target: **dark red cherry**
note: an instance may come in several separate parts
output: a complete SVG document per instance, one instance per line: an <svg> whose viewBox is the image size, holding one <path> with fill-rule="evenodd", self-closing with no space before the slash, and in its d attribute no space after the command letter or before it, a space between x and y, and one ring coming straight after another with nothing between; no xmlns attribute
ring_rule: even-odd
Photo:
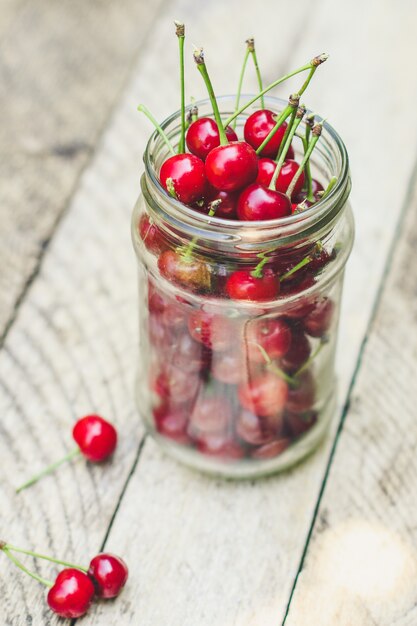
<svg viewBox="0 0 417 626"><path fill-rule="evenodd" d="M291 203L288 197L283 193L269 189L258 183L254 183L243 190L239 197L237 208L237 213L240 220L246 221L265 220L281 218L292 214Z"/></svg>
<svg viewBox="0 0 417 626"><path fill-rule="evenodd" d="M160 183L171 196L171 192L167 181L171 180L173 189L178 200L186 204L191 204L201 198L204 194L206 183L206 179L204 162L195 155L185 153L172 156L163 163L160 172Z"/></svg>
<svg viewBox="0 0 417 626"><path fill-rule="evenodd" d="M247 270L237 270L230 275L226 283L226 289L227 293L231 299L255 301L261 301L272 300L278 296L280 288L280 282L276 274L270 268L265 268L261 277L254 277L251 271Z"/></svg>
<svg viewBox="0 0 417 626"><path fill-rule="evenodd" d="M255 377L239 387L238 394L242 407L260 416L275 416L283 410L287 400L288 394L288 386L286 382L271 372L267 372L262 375Z"/></svg>
<svg viewBox="0 0 417 626"><path fill-rule="evenodd" d="M102 553L96 556L91 560L88 571L88 575L93 579L98 597L107 599L117 597L126 583L128 576L128 569L126 563L119 557L112 554Z"/></svg>
<svg viewBox="0 0 417 626"><path fill-rule="evenodd" d="M329 329L333 318L334 310L334 303L329 298L325 298L320 302L319 302L313 310L304 320L304 327L306 332L313 337L322 337Z"/></svg>
<svg viewBox="0 0 417 626"><path fill-rule="evenodd" d="M317 413L313 412L307 412L297 413L289 412L286 416L286 421L294 437L297 437L311 429L317 421Z"/></svg>
<svg viewBox="0 0 417 626"><path fill-rule="evenodd" d="M206 117L198 119L192 123L188 129L186 137L186 143L189 151L201 159L205 160L209 152L216 147L220 145L220 139L217 125L214 119ZM228 141L238 141L238 138L234 130L228 125L225 130Z"/></svg>
<svg viewBox="0 0 417 626"><path fill-rule="evenodd" d="M245 327L245 336L248 356L251 361L262 363L265 362L264 356L258 346L261 346L271 360L283 357L287 353L290 348L292 336L291 329L288 323L281 319L262 319L249 322Z"/></svg>
<svg viewBox="0 0 417 626"><path fill-rule="evenodd" d="M208 195L208 201L211 202L218 200L222 201L216 209L214 216L225 219L237 219L237 213L236 211L237 207L237 203L240 192L220 191L213 188L213 192ZM206 205L205 212L209 211L208 205Z"/></svg>
<svg viewBox="0 0 417 626"><path fill-rule="evenodd" d="M52 611L62 617L70 619L78 618L84 615L88 610L91 604L95 594L95 588L93 583L89 576L82 571L72 568L68 568L61 571L58 575L53 586L50 589L47 596L47 602Z"/></svg>
<svg viewBox="0 0 417 626"><path fill-rule="evenodd" d="M147 214L142 214L140 218L138 226L139 234L144 244L149 251L155 254L158 254L168 247L165 241L161 230L152 222Z"/></svg>
<svg viewBox="0 0 417 626"><path fill-rule="evenodd" d="M285 194L298 169L299 165L296 161L292 160L286 160L283 165L278 176L276 183L276 189ZM295 185L293 196L296 196L302 190L305 180L304 172L302 172L298 179Z"/></svg>
<svg viewBox="0 0 417 626"><path fill-rule="evenodd" d="M188 328L191 336L194 340L203 344L207 347L215 351L221 351L226 350L232 345L235 340L234 335L234 326L232 321L228 318L224 316L212 314L199 309L197 309L190 314L188 320Z"/></svg>
<svg viewBox="0 0 417 626"><path fill-rule="evenodd" d="M215 148L208 154L205 164L205 170L206 176L211 185L217 189L227 191L235 191L241 189L255 180L257 175L258 167L258 161L256 153L248 143L242 142L233 142L226 145L219 146Z"/></svg>
<svg viewBox="0 0 417 626"><path fill-rule="evenodd" d="M108 458L115 450L117 443L117 432L113 425L108 422L98 415L88 415L78 420L73 429L73 437L79 447L81 452L86 458L92 462L101 462Z"/></svg>
<svg viewBox="0 0 417 626"><path fill-rule="evenodd" d="M325 190L324 189L320 182L313 178L312 181L312 192L313 196L317 199L320 198L316 195L320 192Z"/></svg>
<svg viewBox="0 0 417 626"><path fill-rule="evenodd" d="M281 361L282 366L289 371L295 371L301 367L309 357L311 353L311 348L309 340L303 332L293 332L291 344L290 348Z"/></svg>
<svg viewBox="0 0 417 626"><path fill-rule="evenodd" d="M251 145L256 150L263 142L274 127L276 123L276 116L272 111L265 109L260 109L251 114L246 121L244 128L244 135L245 141ZM284 122L267 144L262 151L261 156L272 157L276 157L282 140L288 125Z"/></svg>

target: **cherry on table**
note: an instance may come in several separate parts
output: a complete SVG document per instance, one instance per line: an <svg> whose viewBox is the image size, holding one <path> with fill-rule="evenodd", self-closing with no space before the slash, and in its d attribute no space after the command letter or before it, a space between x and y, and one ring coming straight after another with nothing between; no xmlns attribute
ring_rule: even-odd
<svg viewBox="0 0 417 626"><path fill-rule="evenodd" d="M93 414L84 417L78 420L74 426L73 431L73 437L78 445L81 452L87 459L94 463L101 462L107 459L115 450L117 443L117 432L113 425L98 415Z"/></svg>
<svg viewBox="0 0 417 626"><path fill-rule="evenodd" d="M160 172L160 182L170 196L174 194L176 198L185 204L191 204L202 197L204 194L206 184L206 180L204 162L195 155L186 153L174 155L170 157L162 164Z"/></svg>
<svg viewBox="0 0 417 626"><path fill-rule="evenodd" d="M73 568L68 568L61 571L58 575L54 584L49 591L47 597L48 604L52 611L65 618L78 618L84 615L88 610L93 600L95 593L95 588L93 583L89 576L80 570Z"/></svg>
<svg viewBox="0 0 417 626"><path fill-rule="evenodd" d="M238 393L239 400L242 407L260 416L273 416L278 414L284 409L288 396L288 387L287 383L272 372L267 372L259 376L253 378L246 383L239 386Z"/></svg>
<svg viewBox="0 0 417 626"><path fill-rule="evenodd" d="M217 124L213 118L204 117L196 120L189 126L186 137L186 143L189 151L201 159L205 160L209 152L220 145L220 138ZM234 130L229 125L225 129L226 136L229 142L239 140Z"/></svg>
<svg viewBox="0 0 417 626"><path fill-rule="evenodd" d="M239 197L237 205L237 214L239 219L245 221L267 220L281 218L291 215L292 210L290 200L285 194L266 187L258 183L254 183L244 189Z"/></svg>
<svg viewBox="0 0 417 626"><path fill-rule="evenodd" d="M250 360L255 362L264 363L265 361L264 356L258 346L261 346L271 360L283 357L290 349L292 336L290 325L283 319L265 319L253 320L245 326L246 349Z"/></svg>
<svg viewBox="0 0 417 626"><path fill-rule="evenodd" d="M231 299L254 301L266 301L274 299L278 296L280 289L280 283L278 278L274 271L268 267L263 270L262 276L258 277L253 276L253 272L249 270L237 270L230 275L226 283L226 289L227 293Z"/></svg>
<svg viewBox="0 0 417 626"><path fill-rule="evenodd" d="M107 599L117 597L126 583L128 576L128 568L125 562L119 557L115 555L107 553L100 553L91 560L88 571L88 575L92 578L96 589L96 593L98 597Z"/></svg>
<svg viewBox="0 0 417 626"><path fill-rule="evenodd" d="M276 116L272 111L265 109L260 109L251 114L246 120L244 128L244 135L245 141L251 145L256 150L263 142L276 124ZM288 125L284 122L262 150L261 156L270 157L275 158L277 154Z"/></svg>
<svg viewBox="0 0 417 626"><path fill-rule="evenodd" d="M244 142L233 142L226 145L222 145L215 148L208 154L205 163L205 170L206 176L211 185L217 189L225 191L234 191L239 190L251 183L256 179L258 170L258 159L256 153L248 143Z"/></svg>

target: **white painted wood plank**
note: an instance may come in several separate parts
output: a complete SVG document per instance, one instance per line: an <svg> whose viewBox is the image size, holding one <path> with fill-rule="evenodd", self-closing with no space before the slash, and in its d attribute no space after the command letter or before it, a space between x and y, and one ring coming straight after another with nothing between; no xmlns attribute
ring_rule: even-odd
<svg viewBox="0 0 417 626"><path fill-rule="evenodd" d="M132 555L134 564L130 584L117 604L118 615L127 623L134 619L144 625L161 626L167 624L195 625L274 626L283 619L290 592L302 554L327 461L332 435L316 455L288 474L255 484L230 485L193 474L161 456L152 442L148 442L122 503L109 537L109 545L121 546ZM358 231L357 244L348 270L339 355L340 393L339 407L343 404L382 275L387 252L395 230L412 165L417 124L411 113L417 86L397 70L415 55L414 23L417 16L417 8L409 3L403 13L394 2L345 3L336 5L327 0L313 13L309 12L309 29L298 38L293 56L301 63L316 48L331 51L332 60L312 88L308 103L330 118L346 140L353 162L354 194ZM102 606L85 622L99 626L106 624L108 619L107 607ZM395 41L395 57L385 58L385 41ZM401 155L401 168L397 160L387 161L387 154ZM391 132L383 133L389 123Z"/></svg>
<svg viewBox="0 0 417 626"><path fill-rule="evenodd" d="M32 2L2 0L0 8L0 201L0 337L4 331L27 285L37 268L58 220L68 203L81 171L91 157L91 153L129 74L132 62L161 3L157 0L148 6L135 0L88 2L77 0L54 2L43 0Z"/></svg>
<svg viewBox="0 0 417 626"><path fill-rule="evenodd" d="M414 487L417 480L417 464L415 452L417 443L416 417L417 395L417 342L416 323L417 315L415 254L417 235L417 186L414 193L392 265L372 327L354 389L345 425L339 440L303 569L300 575L286 625L297 626L308 623L318 623L322 626L347 626L352 624L388 626L410 626L417 622L417 550L417 510Z"/></svg>

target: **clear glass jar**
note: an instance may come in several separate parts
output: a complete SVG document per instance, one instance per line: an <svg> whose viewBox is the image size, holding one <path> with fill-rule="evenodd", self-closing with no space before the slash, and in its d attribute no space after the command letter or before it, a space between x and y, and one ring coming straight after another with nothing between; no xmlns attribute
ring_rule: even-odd
<svg viewBox="0 0 417 626"><path fill-rule="evenodd" d="M219 475L238 478L259 476L287 468L312 451L322 439L334 411L336 387L334 360L344 267L351 250L354 233L353 218L348 199L351 186L346 149L337 133L326 123L311 162L313 175L325 188L332 175L339 179L330 194L306 210L278 220L242 222L212 217L194 210L167 196L159 183L157 174L162 163L168 157L166 146L156 133L152 135L144 155L145 171L141 181L142 193L133 212L132 228L134 248L139 262L139 289L140 345L136 403L148 430L167 452L190 466ZM269 259L263 271L273 271L282 277L303 259L309 259L305 266L280 281L280 293L273 301L257 302L229 299L225 287L228 278L235 270L253 270L265 256ZM168 280L160 259L165 251L173 251L180 262L173 280ZM175 144L179 134L179 117L177 112L161 125ZM222 116L225 120L234 110L234 97L219 98ZM281 100L267 97L265 107L279 113L286 104ZM213 116L209 101L197 102L200 116ZM239 117L237 128L242 127L253 106ZM302 147L293 142L296 155L300 161Z"/></svg>

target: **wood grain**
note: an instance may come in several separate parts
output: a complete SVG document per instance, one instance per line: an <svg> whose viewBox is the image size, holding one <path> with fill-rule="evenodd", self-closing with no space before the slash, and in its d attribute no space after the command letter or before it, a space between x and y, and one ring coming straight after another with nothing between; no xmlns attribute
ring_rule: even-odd
<svg viewBox="0 0 417 626"><path fill-rule="evenodd" d="M132 62L161 3L157 0L148 6L134 0L125 0L115 3L110 0L84 2L80 0L63 0L59 2L40 0L36 2L2 2L0 10L0 106L1 114L0 137L0 214L1 218L0 247L0 337L4 335L26 289L35 275L55 227L68 203L82 169L90 159L104 125L126 81Z"/></svg>
<svg viewBox="0 0 417 626"><path fill-rule="evenodd" d="M417 597L416 506L413 488L417 480L416 444L417 364L417 300L416 296L417 270L414 260L417 240L417 184L408 204L405 222L399 235L394 260L371 329L353 392L343 431L339 440L307 554L286 623L290 626L305 624L307 619L322 626L355 624L387 626L407 626L417 622Z"/></svg>

